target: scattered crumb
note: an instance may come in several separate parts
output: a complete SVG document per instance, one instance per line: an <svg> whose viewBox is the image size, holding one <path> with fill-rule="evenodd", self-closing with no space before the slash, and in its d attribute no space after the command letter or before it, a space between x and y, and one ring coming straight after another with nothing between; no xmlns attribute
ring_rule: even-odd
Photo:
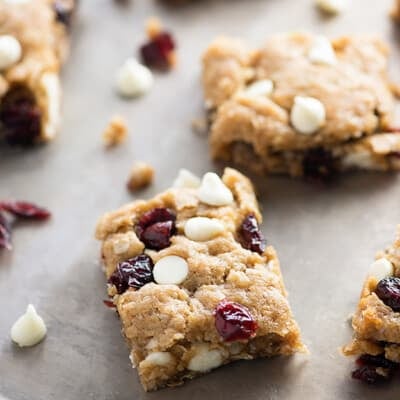
<svg viewBox="0 0 400 400"><path fill-rule="evenodd" d="M318 8L322 11L328 14L335 15L339 14L345 10L347 1L345 0L315 0L315 3Z"/></svg>
<svg viewBox="0 0 400 400"><path fill-rule="evenodd" d="M354 316L353 314L349 314L346 319L346 321L351 328L352 326L352 321Z"/></svg>
<svg viewBox="0 0 400 400"><path fill-rule="evenodd" d="M141 161L136 161L131 170L127 184L128 189L132 192L142 189L152 184L154 177L154 170L152 166L146 163Z"/></svg>
<svg viewBox="0 0 400 400"><path fill-rule="evenodd" d="M108 125L103 133L103 142L107 148L114 147L126 141L128 131L126 123L124 119L120 115L116 115L111 118Z"/></svg>
<svg viewBox="0 0 400 400"><path fill-rule="evenodd" d="M199 135L206 135L208 132L208 122L207 118L203 117L198 117L200 118L194 118L191 123L191 125L193 132Z"/></svg>
<svg viewBox="0 0 400 400"><path fill-rule="evenodd" d="M400 22L400 2L397 0L396 0L391 12L390 15L396 22Z"/></svg>
<svg viewBox="0 0 400 400"><path fill-rule="evenodd" d="M145 28L147 36L151 39L153 39L159 35L162 31L162 24L159 18L153 16L153 17L148 18L145 24Z"/></svg>

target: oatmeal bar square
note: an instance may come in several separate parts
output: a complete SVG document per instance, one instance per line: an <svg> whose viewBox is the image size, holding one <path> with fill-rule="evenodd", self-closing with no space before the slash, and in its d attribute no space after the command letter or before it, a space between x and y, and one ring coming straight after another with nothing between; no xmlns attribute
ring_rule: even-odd
<svg viewBox="0 0 400 400"><path fill-rule="evenodd" d="M96 235L102 242L102 253L108 284L108 294L112 297L122 323L122 330L131 351L130 358L137 369L144 389L150 391L166 386L178 385L189 379L235 360L291 354L306 351L301 341L299 329L291 312L283 282L278 259L273 248L267 245L259 228L261 217L253 189L249 180L237 171L227 168L222 178L212 173L206 174L200 183L186 171L176 182L174 187L148 201L137 201L102 217L98 224Z"/></svg>
<svg viewBox="0 0 400 400"><path fill-rule="evenodd" d="M12 145L29 145L39 142L49 141L55 136L59 128L60 122L61 91L59 73L68 51L68 29L75 6L75 0L34 0L21 2L0 1L0 138Z"/></svg>
<svg viewBox="0 0 400 400"><path fill-rule="evenodd" d="M241 41L224 37L216 39L205 52L203 58L203 84L206 106L210 113L211 123L210 146L214 158L245 166L258 173L288 173L293 176L329 175L346 169L357 168L386 171L399 168L400 141L398 133L393 132L392 121L394 101L387 75L388 47L377 38L361 36L343 37L331 41L324 37L303 33L292 33L273 36L259 49L253 51ZM381 133L385 133L388 144L383 151L377 151L367 138L376 139Z"/></svg>
<svg viewBox="0 0 400 400"><path fill-rule="evenodd" d="M384 251L377 254L376 260L371 267L363 287L357 309L352 321L354 336L352 342L344 348L344 354L349 355L355 355L360 356L358 364L362 364L360 368L353 372L353 378L365 380L366 371L373 382L389 378L395 369L400 366L400 225L395 243Z"/></svg>

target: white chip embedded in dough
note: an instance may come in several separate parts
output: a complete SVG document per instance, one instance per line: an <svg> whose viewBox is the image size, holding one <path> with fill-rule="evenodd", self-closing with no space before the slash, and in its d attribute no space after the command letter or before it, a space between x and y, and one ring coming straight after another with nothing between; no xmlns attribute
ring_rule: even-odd
<svg viewBox="0 0 400 400"><path fill-rule="evenodd" d="M199 187L201 182L199 178L187 169L180 169L178 175L173 184L173 187L178 188L191 188L195 189Z"/></svg>
<svg viewBox="0 0 400 400"><path fill-rule="evenodd" d="M269 96L273 93L274 85L272 81L267 79L262 79L264 80L258 80L251 84L245 89L244 94L248 96L253 97Z"/></svg>
<svg viewBox="0 0 400 400"><path fill-rule="evenodd" d="M161 366L165 366L172 362L174 360L173 359L172 355L168 352L152 352L154 353L150 353L145 359L145 362L147 362L154 365Z"/></svg>
<svg viewBox="0 0 400 400"><path fill-rule="evenodd" d="M192 371L199 372L206 372L210 370L218 367L222 364L223 360L221 353L215 349L211 350L207 344L203 344L196 347L196 351L194 357L190 361L188 365L188 369Z"/></svg>
<svg viewBox="0 0 400 400"><path fill-rule="evenodd" d="M291 112L291 122L295 129L300 133L309 135L314 133L320 129L324 125L326 121L326 114L324 105L317 99L312 97L295 96L294 103Z"/></svg>
<svg viewBox="0 0 400 400"><path fill-rule="evenodd" d="M0 71L9 68L20 60L22 54L22 50L20 42L12 35L0 35Z"/></svg>
<svg viewBox="0 0 400 400"><path fill-rule="evenodd" d="M185 225L184 230L185 236L194 241L198 241L200 242L210 240L219 234L224 231L224 226L222 222L218 220L204 217L196 217L188 219Z"/></svg>
<svg viewBox="0 0 400 400"><path fill-rule="evenodd" d="M225 185L217 174L209 172L205 174L202 180L201 185L198 191L198 195L200 200L204 203L214 206L222 206L231 204L233 201L233 195L229 188Z"/></svg>
<svg viewBox="0 0 400 400"><path fill-rule="evenodd" d="M308 58L314 63L330 65L336 64L337 60L335 52L329 39L323 36L317 36L314 41L310 49L308 54Z"/></svg>
<svg viewBox="0 0 400 400"><path fill-rule="evenodd" d="M371 266L368 275L374 277L379 281L387 277L389 277L393 275L393 265L388 259L384 258L380 258L375 261Z"/></svg>
<svg viewBox="0 0 400 400"><path fill-rule="evenodd" d="M178 256L173 255L171 256L166 256L162 258L154 265L153 272L153 276L156 283L161 284L173 284L177 285L183 282L186 278L188 274L189 270L186 260Z"/></svg>
<svg viewBox="0 0 400 400"><path fill-rule="evenodd" d="M42 341L46 334L47 330L46 326L43 320L37 313L33 305L29 304L26 311L14 324L11 329L11 339L21 347L32 346Z"/></svg>

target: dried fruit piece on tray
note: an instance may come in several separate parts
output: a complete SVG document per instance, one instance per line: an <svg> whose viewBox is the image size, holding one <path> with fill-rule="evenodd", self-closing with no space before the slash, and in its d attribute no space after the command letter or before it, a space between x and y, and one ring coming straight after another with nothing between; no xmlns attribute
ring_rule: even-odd
<svg viewBox="0 0 400 400"><path fill-rule="evenodd" d="M113 300L121 320L123 333L130 348L132 362L137 368L143 386L147 391L182 384L185 379L189 379L236 360L279 355L289 355L306 350L300 339L300 332L291 312L283 282L278 259L274 249L266 244L260 228L261 216L251 183L246 177L232 169L226 169L222 178L210 172L204 176L199 186L191 180L185 180L181 171L179 184L148 201L136 201L102 217L98 223L96 237L102 241L102 253L108 284L108 294Z"/></svg>
<svg viewBox="0 0 400 400"><path fill-rule="evenodd" d="M68 31L75 6L75 0L29 0L21 2L14 2L4 1L0 2L0 139L5 140L8 144L27 146L39 142L49 141L55 136L60 126L61 112L61 91L59 74L61 66L67 56L68 50Z"/></svg>
<svg viewBox="0 0 400 400"><path fill-rule="evenodd" d="M203 84L206 106L209 112L211 122L210 137L210 150L214 158L235 163L260 174L271 173L287 174L313 180L330 180L343 170L358 169L383 171L400 169L400 134L393 129L394 99L387 73L388 48L379 39L368 36L347 36L329 40L325 37L302 33L291 33L270 37L260 49L253 50L239 40L221 37L215 40L206 50L203 57Z"/></svg>
<svg viewBox="0 0 400 400"><path fill-rule="evenodd" d="M397 237L393 245L389 246L386 250L378 253L375 261L371 266L363 287L357 309L352 322L354 333L353 341L343 349L344 354L358 356L357 362L358 367L352 374L353 378L371 384L382 382L391 378L393 374L400 366L400 227L399 225Z"/></svg>

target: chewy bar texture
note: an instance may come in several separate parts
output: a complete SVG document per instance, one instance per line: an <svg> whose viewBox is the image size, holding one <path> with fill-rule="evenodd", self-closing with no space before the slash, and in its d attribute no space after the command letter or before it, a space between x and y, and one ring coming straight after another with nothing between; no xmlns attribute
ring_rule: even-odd
<svg viewBox="0 0 400 400"><path fill-rule="evenodd" d="M148 391L163 387L181 385L183 381L235 360L278 355L288 355L306 350L301 341L299 329L291 313L276 253L272 247L266 247L258 227L261 217L251 183L248 179L233 169L226 169L221 180L215 173L206 174L200 184L191 176L179 179L174 187L148 201L137 201L102 217L97 228L97 238L102 241L102 253L108 284L108 293L112 297L122 323L122 331L131 350L130 358L137 369L144 389Z"/></svg>
<svg viewBox="0 0 400 400"><path fill-rule="evenodd" d="M354 336L352 342L344 348L344 354L360 356L358 364L362 366L352 374L354 378L364 380L370 383L390 378L393 372L400 367L400 234L400 225L395 243L382 252L378 253L375 261L371 266L363 287L357 309L352 321Z"/></svg>
<svg viewBox="0 0 400 400"><path fill-rule="evenodd" d="M13 145L28 145L51 140L57 133L60 123L61 92L59 75L61 66L67 56L68 50L68 29L75 5L75 0L37 0L17 1L5 0L0 2L0 138Z"/></svg>
<svg viewBox="0 0 400 400"><path fill-rule="evenodd" d="M387 171L400 168L400 136L392 126L394 99L387 76L387 64L388 50L380 40L364 36L342 37L330 42L327 38L304 33L292 33L273 36L260 49L253 51L240 41L224 37L216 39L208 48L203 57L203 83L206 107L210 111L211 121L210 147L214 158L243 165L258 173L288 173L293 176L331 175L339 171L356 168Z"/></svg>

